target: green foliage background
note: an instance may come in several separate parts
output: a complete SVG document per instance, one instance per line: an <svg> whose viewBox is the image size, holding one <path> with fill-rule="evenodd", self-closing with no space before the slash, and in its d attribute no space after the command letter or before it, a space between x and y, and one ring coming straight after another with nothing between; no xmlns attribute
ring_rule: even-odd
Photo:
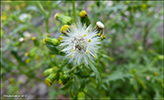
<svg viewBox="0 0 164 100"><path fill-rule="evenodd" d="M83 84L85 87L85 99L97 99L95 98L103 99L151 99L156 99L158 100L164 98L164 94L163 89L164 89L163 64L164 57L163 50L163 40L164 36L163 29L163 1L89 1L75 1L75 11L77 20L79 20L79 14L81 10L86 10L93 26L98 21L104 22L105 28L104 33L106 38L102 43L102 47L100 51L103 55L96 60L97 64L97 68L100 74L100 81L99 87L94 78L87 79L83 83L83 79L79 79L77 83L74 83L69 91L68 89L62 91L55 83L51 87L47 87L49 91L48 94L50 100L58 97L62 93L66 98L71 98L70 90L72 91L72 95L76 95L77 88ZM34 88L37 84L36 83L44 82L43 70L55 66L62 66L62 59L65 57L58 54L54 51L50 51L41 40L48 35L52 37L58 38L60 34L61 23L54 19L54 14L58 12L71 16L73 18L72 1L45 1L47 2L31 1L26 2L24 1L19 2L13 1L2 1L1 4L1 45L1 84L2 90L7 88L6 94L20 94L21 87L20 86L21 82L17 82L17 77L22 74L27 76L27 83L25 83L24 88L28 88L27 84L30 84L30 88ZM20 18L22 14L26 14L28 17L23 20ZM26 36L28 32L31 36L30 37ZM25 41L20 41L22 37Z"/></svg>

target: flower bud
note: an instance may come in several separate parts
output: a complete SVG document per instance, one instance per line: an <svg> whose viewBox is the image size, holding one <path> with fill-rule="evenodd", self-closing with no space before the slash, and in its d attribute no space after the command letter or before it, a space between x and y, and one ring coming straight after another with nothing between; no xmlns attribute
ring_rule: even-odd
<svg viewBox="0 0 164 100"><path fill-rule="evenodd" d="M51 86L53 82L57 79L58 75L57 73L52 73L45 79L45 83L49 86Z"/></svg>
<svg viewBox="0 0 164 100"><path fill-rule="evenodd" d="M84 92L79 92L78 95L78 99L85 99L85 95Z"/></svg>
<svg viewBox="0 0 164 100"><path fill-rule="evenodd" d="M159 55L156 57L160 60L164 60L164 56L163 55Z"/></svg>
<svg viewBox="0 0 164 100"><path fill-rule="evenodd" d="M79 15L80 15L80 20L82 24L86 24L87 28L91 23L91 21L90 21L88 16L85 10L82 10Z"/></svg>
<svg viewBox="0 0 164 100"><path fill-rule="evenodd" d="M101 38L102 40L106 38L104 35L101 35Z"/></svg>
<svg viewBox="0 0 164 100"><path fill-rule="evenodd" d="M61 29L61 31L63 34L67 34L68 31L70 27L69 25L63 25Z"/></svg>
<svg viewBox="0 0 164 100"><path fill-rule="evenodd" d="M55 57L54 53L53 55L51 55L52 58L56 58Z"/></svg>
<svg viewBox="0 0 164 100"><path fill-rule="evenodd" d="M47 37L43 40L45 44L50 44L56 46L60 44L60 41L58 39L54 38Z"/></svg>
<svg viewBox="0 0 164 100"><path fill-rule="evenodd" d="M32 40L35 41L36 39L35 35L34 37L33 35Z"/></svg>
<svg viewBox="0 0 164 100"><path fill-rule="evenodd" d="M39 60L39 56L38 55L34 58L37 60Z"/></svg>
<svg viewBox="0 0 164 100"><path fill-rule="evenodd" d="M48 68L50 69L46 69L44 72L44 75L47 76L48 76L52 73L54 68Z"/></svg>
<svg viewBox="0 0 164 100"><path fill-rule="evenodd" d="M99 35L103 34L104 26L104 24L102 22L98 21L97 21L95 26L93 30L97 31L97 34L101 34Z"/></svg>
<svg viewBox="0 0 164 100"><path fill-rule="evenodd" d="M147 4L142 4L143 9L144 8L147 8Z"/></svg>
<svg viewBox="0 0 164 100"><path fill-rule="evenodd" d="M59 69L55 66L52 68L46 69L44 72L45 77L46 76L50 76L49 75L54 72L55 73L59 71Z"/></svg>
<svg viewBox="0 0 164 100"><path fill-rule="evenodd" d="M158 76L158 72L154 72L154 75L157 76Z"/></svg>
<svg viewBox="0 0 164 100"><path fill-rule="evenodd" d="M59 21L63 24L68 24L69 26L72 22L72 18L63 14L58 13L57 12L54 16L55 19Z"/></svg>
<svg viewBox="0 0 164 100"><path fill-rule="evenodd" d="M21 44L21 42L18 42L18 41L14 43L14 46L20 46Z"/></svg>
<svg viewBox="0 0 164 100"><path fill-rule="evenodd" d="M30 61L30 59L26 59L25 62L28 64Z"/></svg>
<svg viewBox="0 0 164 100"><path fill-rule="evenodd" d="M38 46L39 44L39 43L35 36L34 35L31 39L33 40L35 46Z"/></svg>
<svg viewBox="0 0 164 100"><path fill-rule="evenodd" d="M30 54L26 52L24 55L26 56L24 57L28 57L29 55Z"/></svg>
<svg viewBox="0 0 164 100"><path fill-rule="evenodd" d="M63 40L62 35L60 35L58 39L60 42Z"/></svg>
<svg viewBox="0 0 164 100"><path fill-rule="evenodd" d="M13 84L15 84L16 81L15 78L11 77L10 79L9 77L9 81Z"/></svg>
<svg viewBox="0 0 164 100"><path fill-rule="evenodd" d="M66 70L64 73L60 74L59 84L64 85L70 80L70 76Z"/></svg>

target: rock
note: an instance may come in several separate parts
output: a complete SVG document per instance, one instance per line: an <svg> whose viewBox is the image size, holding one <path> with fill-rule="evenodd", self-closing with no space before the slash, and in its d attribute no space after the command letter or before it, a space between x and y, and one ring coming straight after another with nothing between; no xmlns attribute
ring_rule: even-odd
<svg viewBox="0 0 164 100"><path fill-rule="evenodd" d="M48 91L46 84L42 83L39 83L37 87L38 89L38 95L41 96L45 95Z"/></svg>
<svg viewBox="0 0 164 100"><path fill-rule="evenodd" d="M21 82L21 84L25 84L27 81L27 77L24 75L22 75L18 77L18 82Z"/></svg>
<svg viewBox="0 0 164 100"><path fill-rule="evenodd" d="M28 100L31 99L35 99L35 95L29 94L28 93L27 98L24 98Z"/></svg>

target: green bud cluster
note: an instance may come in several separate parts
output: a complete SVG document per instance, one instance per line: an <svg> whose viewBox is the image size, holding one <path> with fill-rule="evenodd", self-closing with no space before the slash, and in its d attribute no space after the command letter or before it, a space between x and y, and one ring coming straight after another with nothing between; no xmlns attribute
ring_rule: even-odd
<svg viewBox="0 0 164 100"><path fill-rule="evenodd" d="M64 71L64 72L60 74L59 84L64 85L70 80L70 76L68 72L69 71Z"/></svg>
<svg viewBox="0 0 164 100"><path fill-rule="evenodd" d="M52 68L50 68L45 70L44 73L44 75L48 78L45 79L45 83L49 86L50 86L54 83L52 82L58 81L59 77L59 71L58 73L59 69L56 67Z"/></svg>

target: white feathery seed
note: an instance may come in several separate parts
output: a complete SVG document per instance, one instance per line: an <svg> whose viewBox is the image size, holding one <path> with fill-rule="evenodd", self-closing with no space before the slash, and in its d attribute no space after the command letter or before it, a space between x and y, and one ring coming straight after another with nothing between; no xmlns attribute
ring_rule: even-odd
<svg viewBox="0 0 164 100"><path fill-rule="evenodd" d="M67 36L62 36L63 40L60 42L62 42L59 46L63 47L64 49L61 51L66 53L66 56L69 60L70 58L69 63L72 62L74 62L75 65L79 65L83 63L86 65L89 65L90 63L94 63L94 59L95 59L97 55L96 54L99 48L101 47L98 45L102 43L99 40L100 37L97 36L96 31L92 31L91 25L90 24L87 28L86 25L82 26L82 24L80 22L76 24L78 25L71 25L69 30L65 33L67 33Z"/></svg>

